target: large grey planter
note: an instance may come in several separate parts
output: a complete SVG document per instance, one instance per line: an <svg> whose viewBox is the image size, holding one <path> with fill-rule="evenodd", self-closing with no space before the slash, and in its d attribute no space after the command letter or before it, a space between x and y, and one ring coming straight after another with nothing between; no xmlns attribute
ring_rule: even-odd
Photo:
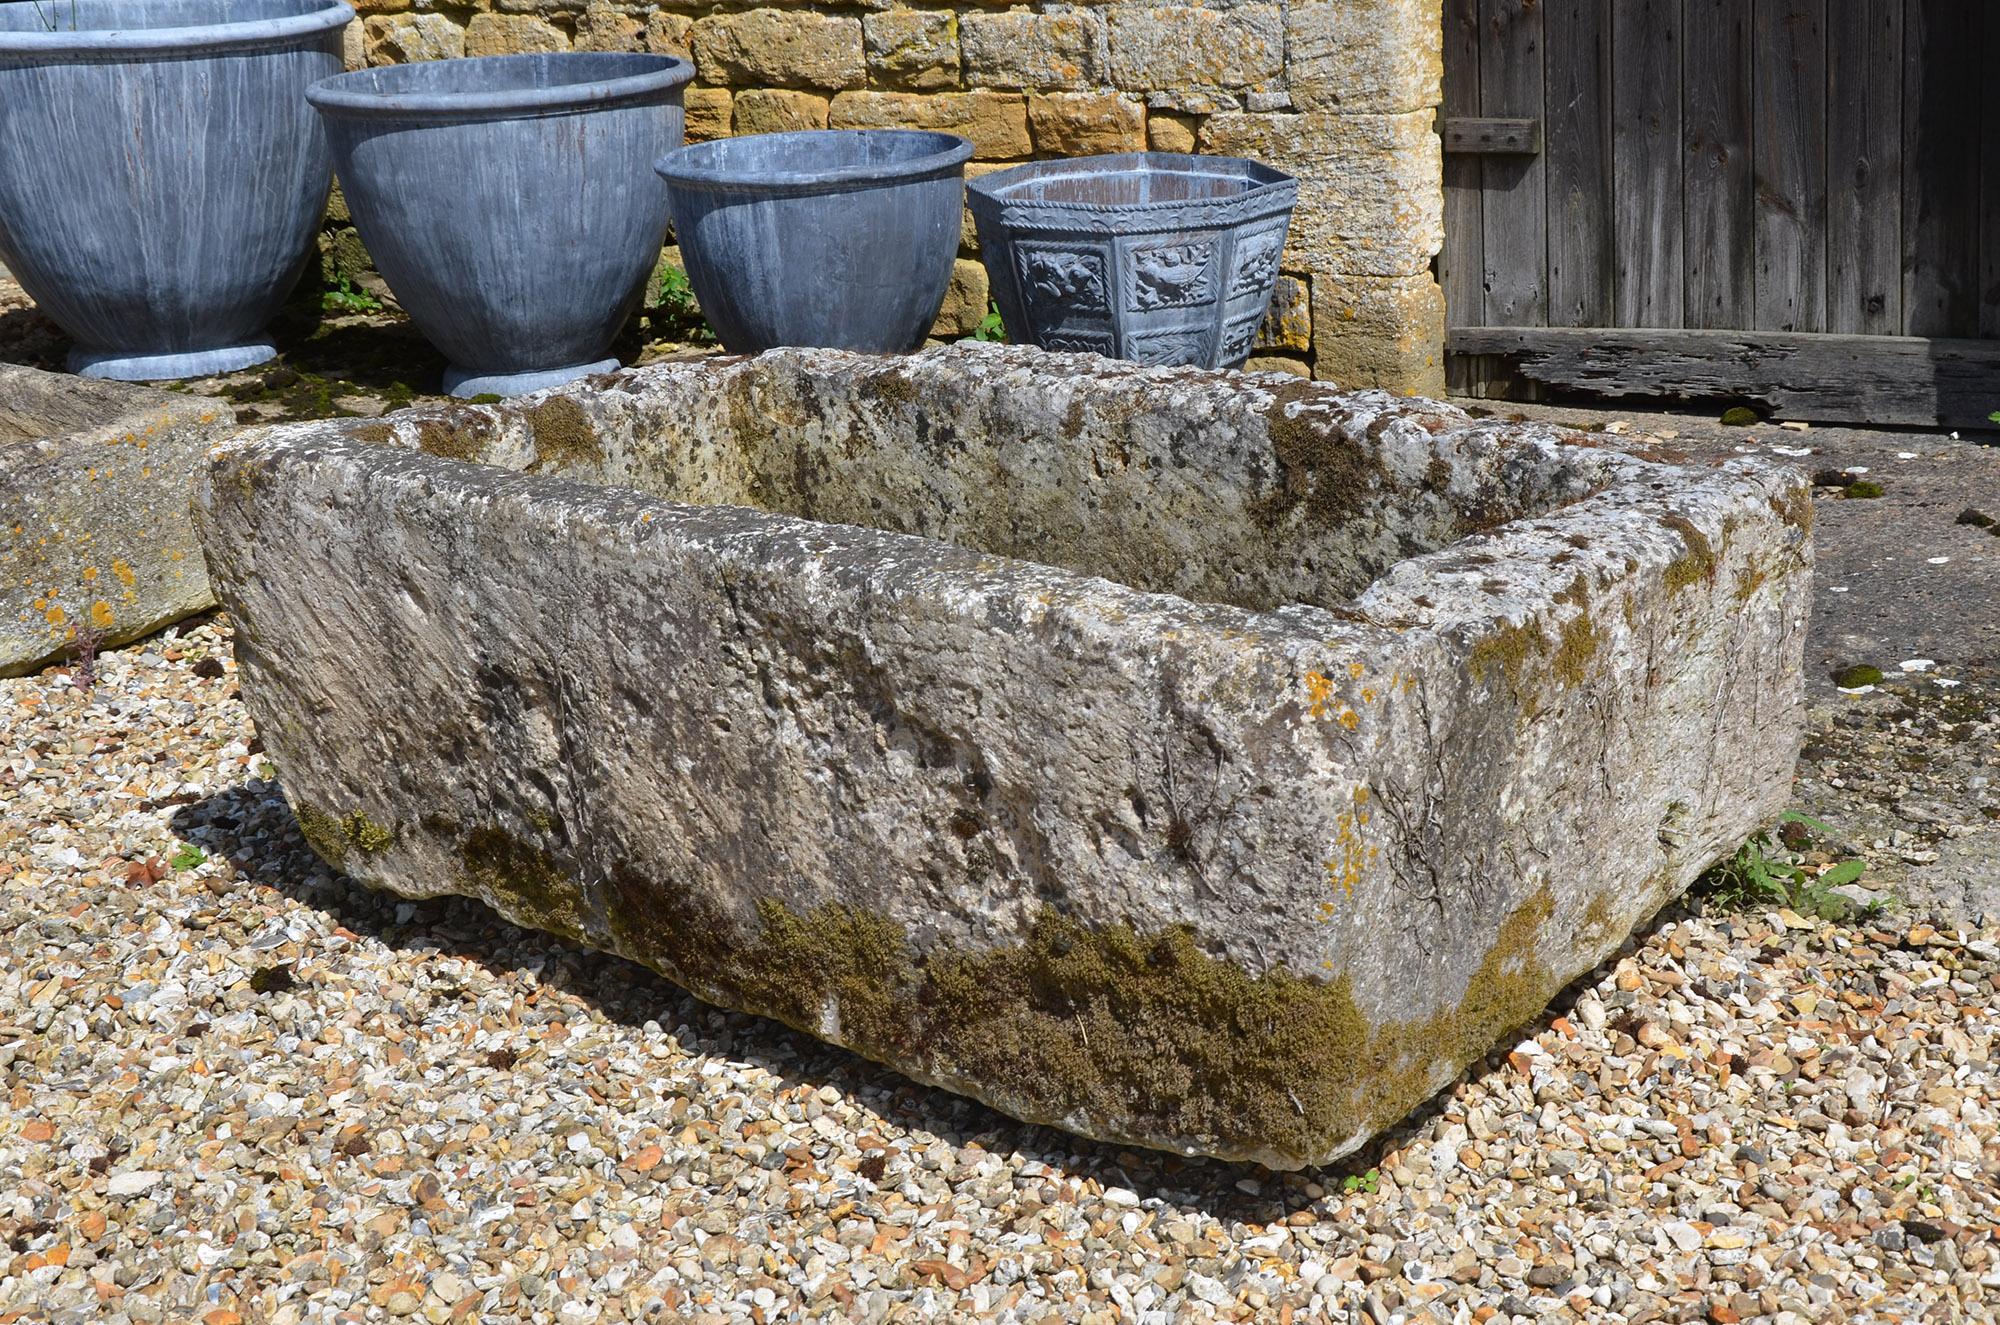
<svg viewBox="0 0 2000 1325"><path fill-rule="evenodd" d="M691 64L671 57L638 54L567 52L436 62L367 70L327 79L306 94L326 122L342 187L362 239L405 311L450 361L443 386L458 396L521 394L618 366L604 354L639 302L666 236L667 192L649 166L661 151L678 145L683 131L682 87L694 76Z"/></svg>
<svg viewBox="0 0 2000 1325"><path fill-rule="evenodd" d="M42 308L75 340L69 367L87 376L139 380L196 376L249 366L276 354L263 331L304 269L331 180L324 134L301 96L309 83L341 69L340 31L354 16L348 5L328 0L41 0L0 5L0 258Z"/></svg>
<svg viewBox="0 0 2000 1325"><path fill-rule="evenodd" d="M981 177L969 185L970 204L995 298L1011 339L1053 350L1089 352L1150 364L1234 368L1245 362L1272 299L1298 185L1293 178L1255 162L1231 158L1138 152L1037 163Z"/></svg>
<svg viewBox="0 0 2000 1325"><path fill-rule="evenodd" d="M752 354L780 346L821 347L884 353L904 353L920 347L938 315L950 281L963 215L963 169L973 150L968 140L945 133L899 130L858 130L755 135L688 146L662 159L656 167L669 184L676 236L699 304L725 349Z"/></svg>

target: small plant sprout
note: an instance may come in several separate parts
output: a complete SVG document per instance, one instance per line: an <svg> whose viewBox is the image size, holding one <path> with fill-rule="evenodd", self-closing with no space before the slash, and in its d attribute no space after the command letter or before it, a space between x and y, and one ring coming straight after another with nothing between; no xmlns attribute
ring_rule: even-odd
<svg viewBox="0 0 2000 1325"><path fill-rule="evenodd" d="M1830 826L1808 816L1789 811L1781 819L1775 845L1768 834L1760 834L1747 841L1732 858L1712 868L1697 885L1714 907L1734 911L1783 906L1806 916L1835 921L1852 918L1859 908L1865 915L1879 909L1879 902L1861 909L1833 890L1861 879L1867 870L1864 860L1845 859L1820 870L1780 859L1774 854L1781 848L1798 853L1810 846L1814 835L1829 841L1840 836Z"/></svg>
<svg viewBox="0 0 2000 1325"><path fill-rule="evenodd" d="M176 871L186 871L195 869L207 861L208 856L205 850L191 843L182 842L169 859L170 867Z"/></svg>
<svg viewBox="0 0 2000 1325"><path fill-rule="evenodd" d="M982 342L1003 343L1007 340L1003 319L996 303L989 302L989 309L987 313L972 333L971 339Z"/></svg>
<svg viewBox="0 0 2000 1325"><path fill-rule="evenodd" d="M355 287L348 276L343 274L339 280L337 288L326 290L322 295L322 310L328 313L355 314L379 311L382 306L378 300L366 291Z"/></svg>
<svg viewBox="0 0 2000 1325"><path fill-rule="evenodd" d="M105 633L90 615L86 615L75 628L72 636L70 657L77 669L73 679L75 687L87 696L93 692L98 677L96 662L105 638Z"/></svg>

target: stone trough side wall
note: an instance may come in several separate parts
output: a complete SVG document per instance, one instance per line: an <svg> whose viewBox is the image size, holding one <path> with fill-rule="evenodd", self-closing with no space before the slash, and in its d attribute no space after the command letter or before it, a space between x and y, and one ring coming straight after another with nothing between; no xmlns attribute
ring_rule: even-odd
<svg viewBox="0 0 2000 1325"><path fill-rule="evenodd" d="M422 0L352 0L362 19L348 29L349 65L559 49L650 50L693 59L699 76L686 95L690 140L801 128L926 127L961 133L976 143L973 175L1027 159L1147 149L1251 156L1297 175L1303 184L1282 284L1253 366L1309 373L1345 385L1441 395L1444 305L1430 265L1442 242L1441 163L1432 117L1440 97L1440 0L1236 0L1015 4L985 0L915 6L892 0L781 1L758 7L701 0L477 0L461 7ZM969 217L952 291L936 335L968 334L987 312L987 284ZM350 270L366 260L337 206L327 239L331 266Z"/></svg>

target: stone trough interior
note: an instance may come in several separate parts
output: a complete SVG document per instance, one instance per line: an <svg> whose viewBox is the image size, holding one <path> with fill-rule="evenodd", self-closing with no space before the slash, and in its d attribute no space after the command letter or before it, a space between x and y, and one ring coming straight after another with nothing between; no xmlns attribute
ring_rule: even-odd
<svg viewBox="0 0 2000 1325"><path fill-rule="evenodd" d="M1277 375L1254 379L1226 398L1086 357L942 351L857 376L815 372L813 355L772 355L725 374L650 380L643 407L606 377L610 390L559 395L521 406L432 406L352 430L359 438L414 446L435 454L637 489L675 503L725 505L910 535L1116 581L1134 589L1265 612L1292 603L1335 609L1395 565L1511 521L1541 516L1606 486L1629 460L1585 447L1552 445L1552 432L1479 423L1453 408L1367 392L1342 396ZM1074 380L1071 394L1018 389L1049 368Z"/></svg>

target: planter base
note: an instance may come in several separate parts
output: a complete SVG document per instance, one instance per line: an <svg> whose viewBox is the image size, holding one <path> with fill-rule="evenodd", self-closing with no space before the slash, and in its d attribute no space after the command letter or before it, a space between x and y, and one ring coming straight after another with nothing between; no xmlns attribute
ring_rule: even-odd
<svg viewBox="0 0 2000 1325"><path fill-rule="evenodd" d="M443 390L456 397L469 398L489 394L504 397L513 397L562 385L588 375L619 370L621 363L616 357L568 367L511 374L493 374L471 375L456 367L447 367L443 376Z"/></svg>
<svg viewBox="0 0 2000 1325"><path fill-rule="evenodd" d="M76 349L68 354L67 365L72 372L85 377L126 381L152 381L194 378L235 371L268 361L278 355L275 346L265 341L183 354L137 355Z"/></svg>

